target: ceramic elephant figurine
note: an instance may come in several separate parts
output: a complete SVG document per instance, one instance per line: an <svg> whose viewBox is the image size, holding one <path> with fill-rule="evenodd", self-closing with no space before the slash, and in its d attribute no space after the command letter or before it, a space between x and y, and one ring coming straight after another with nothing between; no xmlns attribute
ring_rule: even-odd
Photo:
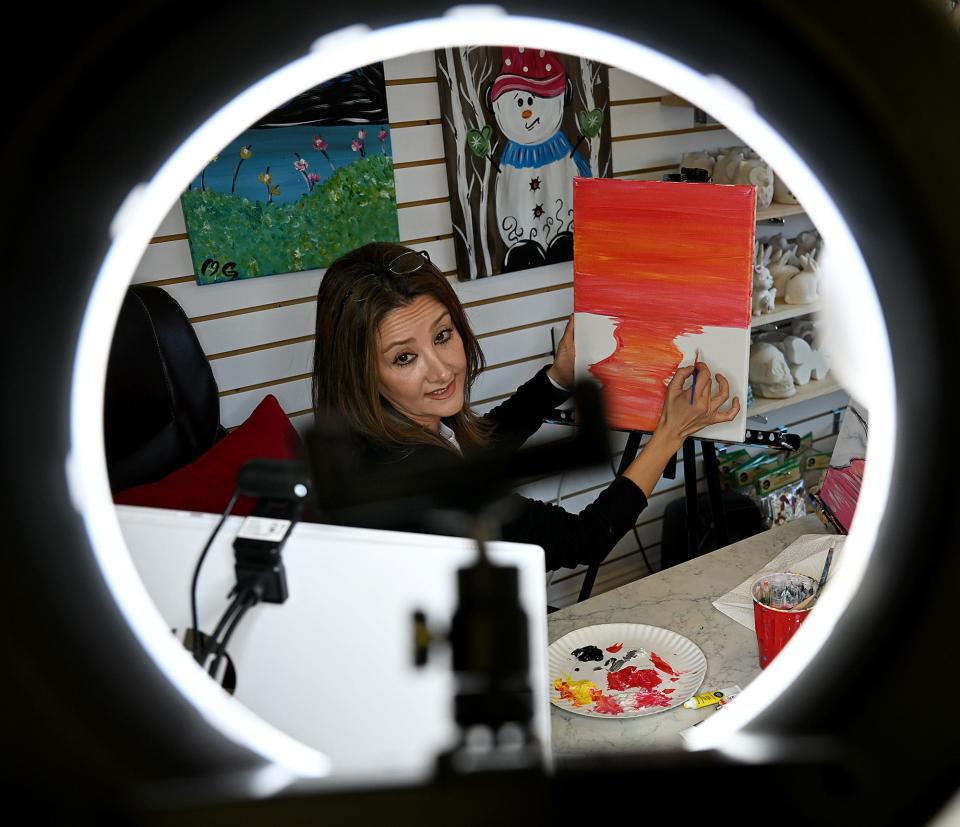
<svg viewBox="0 0 960 827"><path fill-rule="evenodd" d="M830 361L826 356L813 349L802 337L788 335L775 345L783 354L789 366L795 384L804 385L811 380L821 380L825 378L830 368Z"/></svg>

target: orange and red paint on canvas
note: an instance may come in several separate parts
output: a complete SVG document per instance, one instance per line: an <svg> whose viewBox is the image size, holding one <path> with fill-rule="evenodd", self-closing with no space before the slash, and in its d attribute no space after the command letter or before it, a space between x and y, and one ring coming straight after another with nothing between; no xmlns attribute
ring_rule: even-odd
<svg viewBox="0 0 960 827"><path fill-rule="evenodd" d="M578 375L587 372L602 385L610 427L626 430L654 431L661 412L667 384L679 366L692 364L697 347L711 371L724 373L742 406L737 419L702 430L697 436L738 441L744 438L750 335L752 275L755 227L755 196L754 187L603 179L575 179L574 307Z"/></svg>

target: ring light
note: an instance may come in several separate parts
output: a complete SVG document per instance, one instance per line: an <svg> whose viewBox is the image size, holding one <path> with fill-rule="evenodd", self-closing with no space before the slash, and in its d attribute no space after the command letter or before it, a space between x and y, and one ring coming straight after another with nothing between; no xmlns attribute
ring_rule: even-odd
<svg viewBox="0 0 960 827"><path fill-rule="evenodd" d="M932 339L944 336L943 317L924 295L913 305L895 301L904 291L890 279L894 263L906 277L916 272L924 256L915 256L918 216L901 222L902 236L865 236L862 207L855 227L845 216L854 204L849 192L836 190L855 173L874 170L877 159L868 148L854 158L850 133L832 134L836 151L852 159L846 172L817 150L817 137L797 123L761 80L754 83L734 59L695 59L698 37L683 45L669 29L683 18L678 11L651 10L648 33L634 23L626 37L586 25L509 14L496 7L456 8L441 16L374 29L357 25L320 38L308 51L247 88L203 122L146 181L131 188L110 225L110 240L80 322L70 384L68 453L64 475L69 494L108 591L139 644L162 675L211 728L210 739L219 735L234 748L233 760L252 768L263 767L273 780L259 792L275 790L291 778L323 777L328 765L323 756L283 735L222 693L171 638L139 580L126 549L110 499L102 434L103 392L108 352L122 297L144 248L186 185L218 150L257 118L304 89L364 63L427 50L463 42L520 43L583 56L650 79L703 108L760 153L782 175L826 240L825 279L837 288L836 304L855 308L860 340L870 343L868 362L861 347L851 362L837 366L846 387L869 409L871 433L864 482L843 566L817 611L796 635L791 659L778 659L743 692L744 700L698 729L692 748L720 750L741 761L765 761L772 755L770 737L779 722L796 727L784 705L825 671L841 649L835 631L864 630L884 582L881 576L867 589L867 565L879 539L888 547L905 536L890 524L889 506L892 490L909 506L918 505L901 476L931 458L927 441L907 460L899 449L904 415L922 419L922 405L937 398L917 392L905 403L894 382L894 366L933 352ZM935 318L909 353L888 338L886 322L908 323ZM800 87L796 70L784 72L784 83L799 91L798 107L809 101L810 90ZM880 234L908 213L902 204L877 222ZM820 114L828 124L847 123L836 107L825 101ZM898 383L912 392L924 373L907 375L897 370ZM745 26L757 25L770 9L758 2L756 23L739 16ZM883 191L874 180L864 179L864 193ZM883 242L891 252L887 263L876 255ZM694 4L711 21L710 3ZM809 67L812 77L825 71L815 60ZM606 6L597 8L599 20L611 20ZM900 175L889 186L907 187ZM928 410L928 422L940 421Z"/></svg>

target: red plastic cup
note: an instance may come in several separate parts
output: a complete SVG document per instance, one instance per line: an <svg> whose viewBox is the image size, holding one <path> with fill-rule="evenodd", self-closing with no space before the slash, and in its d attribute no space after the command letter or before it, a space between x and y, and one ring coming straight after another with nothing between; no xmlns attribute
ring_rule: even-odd
<svg viewBox="0 0 960 827"><path fill-rule="evenodd" d="M758 644L759 661L761 668L765 668L793 635L808 615L811 608L797 610L792 607L817 590L817 581L804 575L789 573L769 573L757 579L751 589L753 600L755 626Z"/></svg>

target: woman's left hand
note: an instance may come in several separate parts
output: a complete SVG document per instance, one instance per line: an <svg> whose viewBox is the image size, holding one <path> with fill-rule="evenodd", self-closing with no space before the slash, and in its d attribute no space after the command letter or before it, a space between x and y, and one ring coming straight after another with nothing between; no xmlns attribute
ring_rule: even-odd
<svg viewBox="0 0 960 827"><path fill-rule="evenodd" d="M731 421L741 412L739 398L734 397L729 409L725 411L720 410L729 399L730 389L727 379L721 374L716 374L719 389L715 395L712 391L712 373L705 363L699 361L696 365L697 373L697 383L694 391L683 388L684 383L693 373L694 365L678 369L668 386L663 411L657 428L680 442L706 426Z"/></svg>
<svg viewBox="0 0 960 827"><path fill-rule="evenodd" d="M555 361L548 371L551 378L560 386L567 389L572 389L574 384L575 347L574 334L575 320L571 313L563 334L556 348Z"/></svg>

